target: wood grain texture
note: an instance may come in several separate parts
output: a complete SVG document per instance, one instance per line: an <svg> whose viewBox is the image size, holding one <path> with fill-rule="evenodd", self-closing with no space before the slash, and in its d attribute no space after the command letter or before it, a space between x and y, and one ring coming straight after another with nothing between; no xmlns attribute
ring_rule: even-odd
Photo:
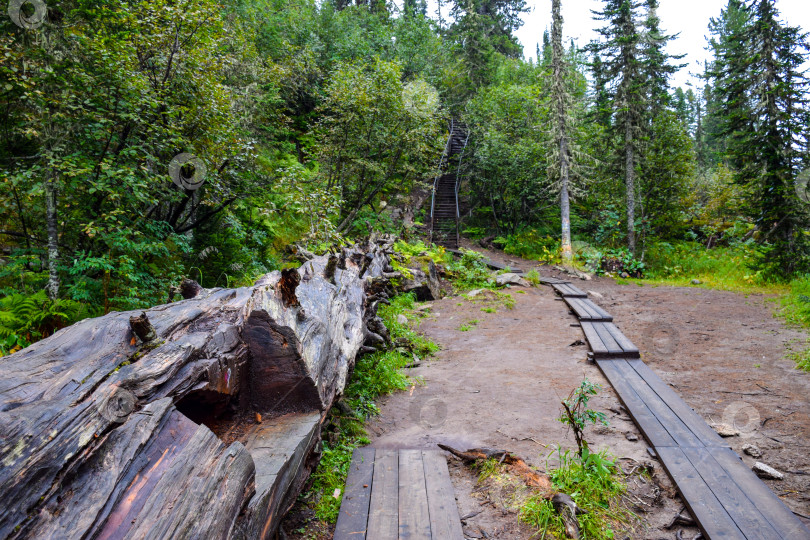
<svg viewBox="0 0 810 540"><path fill-rule="evenodd" d="M397 538L399 529L399 454L397 450L390 450L376 449L375 460L367 537L370 540L374 538Z"/></svg>
<svg viewBox="0 0 810 540"><path fill-rule="evenodd" d="M375 462L375 449L368 447L362 447L354 450L346 482L338 518L334 534L334 540L362 540L367 538L366 532L369 519L369 513Z"/></svg>
<svg viewBox="0 0 810 540"><path fill-rule="evenodd" d="M441 453L434 451L422 451L422 458L424 469L432 538L436 540L440 539L455 540L464 540L458 508L455 498L453 486L450 479L446 458Z"/></svg>
<svg viewBox="0 0 810 540"><path fill-rule="evenodd" d="M703 534L711 540L724 539L745 540L746 537L726 511L722 505L680 448L675 447L667 448L663 447L656 450L666 471L672 479L690 511L695 518Z"/></svg>
<svg viewBox="0 0 810 540"><path fill-rule="evenodd" d="M327 257L316 257L297 270L301 282L294 291L300 306L285 301L276 289L281 273L267 274L253 286L234 289L201 289L191 298L145 310L156 336L145 344L134 338L129 317L141 317L141 311L118 313L81 321L15 354L0 358L0 494L0 538L81 538L93 536L108 538L265 538L273 535L284 512L293 502L315 460L309 459L319 439L320 420L343 389L357 353L368 337L366 320L375 301L369 297L385 287L383 275L392 242L382 239L361 247L345 248L345 267L336 270L334 284L322 276ZM198 425L184 416L210 402L261 415L266 421L251 429L236 430L226 446L206 425ZM279 418L275 431L268 427ZM280 450L270 458L270 448Z"/></svg>
<svg viewBox="0 0 810 540"><path fill-rule="evenodd" d="M399 457L399 540L431 540L431 530L424 469L421 452L420 450L400 450Z"/></svg>

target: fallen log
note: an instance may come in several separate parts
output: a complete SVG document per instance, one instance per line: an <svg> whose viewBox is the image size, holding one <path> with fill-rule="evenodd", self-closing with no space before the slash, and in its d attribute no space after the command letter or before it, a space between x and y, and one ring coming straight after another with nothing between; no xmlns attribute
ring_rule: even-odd
<svg viewBox="0 0 810 540"><path fill-rule="evenodd" d="M356 356L369 334L365 322L374 318L367 295L382 290L378 281L389 261L390 240L382 238L362 247L346 249L346 260L328 278L324 276L329 257L315 257L296 271L272 272L252 286L235 289L203 289L193 282L183 282L182 293L187 299L138 312L116 313L82 321L0 361L0 538L72 539L89 538L271 538L316 462L321 422L344 388Z"/></svg>

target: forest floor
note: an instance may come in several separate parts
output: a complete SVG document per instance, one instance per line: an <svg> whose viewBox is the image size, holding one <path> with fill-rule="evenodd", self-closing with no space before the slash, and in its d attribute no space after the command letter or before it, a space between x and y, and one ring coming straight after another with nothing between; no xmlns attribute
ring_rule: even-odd
<svg viewBox="0 0 810 540"><path fill-rule="evenodd" d="M432 303L431 315L419 322L421 332L441 346L442 351L409 373L420 381L409 390L380 399L380 413L366 424L373 447L384 448L412 448L435 449L438 442L460 449L486 447L510 450L542 471L557 464L551 454L557 446L575 451L574 437L559 420L561 402L585 377L603 386L599 394L589 406L606 414L610 426L589 427L585 434L593 449L653 465L652 482L636 475L627 477L631 507L641 518L640 523L615 538L673 538L680 529L684 538L694 538L698 531L693 527L665 528L683 506L663 468L647 452L646 443L596 365L587 361L587 345L572 345L585 338L563 302L557 300L550 287L510 288L515 307L452 295ZM643 360L709 423L734 424L741 434L727 440L748 465L760 460L786 474L783 481L765 481L795 513L810 515L810 374L795 370L792 362L784 357L790 344L806 338L801 330L788 328L772 315L775 305L767 295L743 294L690 287L618 285L610 278L599 277L575 283L614 316L617 326L640 348ZM448 461L461 517L480 512L464 521L467 538L529 539L536 532L519 521L513 493L488 482L478 483L478 473L451 457ZM560 274L555 269L474 246L492 259L526 271L536 267L545 276ZM758 446L763 456L755 460L742 452L743 444ZM311 530L300 538L323 537ZM291 515L290 530L298 519Z"/></svg>

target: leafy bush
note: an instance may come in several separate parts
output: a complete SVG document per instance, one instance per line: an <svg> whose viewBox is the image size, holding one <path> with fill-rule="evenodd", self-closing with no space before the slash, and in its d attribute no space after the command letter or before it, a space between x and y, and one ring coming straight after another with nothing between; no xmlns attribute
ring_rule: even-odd
<svg viewBox="0 0 810 540"><path fill-rule="evenodd" d="M486 263L486 259L483 255L471 250L462 249L463 254L461 258L450 263L447 268L451 274L454 285L463 290L478 288L494 287L494 281L488 268Z"/></svg>
<svg viewBox="0 0 810 540"><path fill-rule="evenodd" d="M603 251L590 249L582 254L587 268L591 271L600 275L605 273L614 274L620 274L625 272L632 277L640 278L644 275L645 263L636 258L625 248L609 248Z"/></svg>
<svg viewBox="0 0 810 540"><path fill-rule="evenodd" d="M521 232L503 237L499 237L494 240L494 243L502 247L505 253L519 256L523 258L535 260L548 264L558 263L561 259L560 251L561 247L558 239L549 235L545 235L536 229L526 229Z"/></svg>

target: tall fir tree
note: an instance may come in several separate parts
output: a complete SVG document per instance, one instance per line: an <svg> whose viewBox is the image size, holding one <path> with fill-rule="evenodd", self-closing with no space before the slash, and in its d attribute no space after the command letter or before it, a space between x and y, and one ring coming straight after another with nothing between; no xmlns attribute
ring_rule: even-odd
<svg viewBox="0 0 810 540"><path fill-rule="evenodd" d="M798 196L795 189L796 178L807 156L808 80L802 66L809 50L807 36L800 28L789 26L781 22L773 0L758 0L749 5L732 0L719 21L713 23L715 59L709 73L714 82L713 93L717 100L718 132L724 139L727 159L735 170L735 181L745 189L748 213L759 229L758 237L764 248L757 265L771 275L784 278L810 270L810 243L804 230L808 224L808 207Z"/></svg>
<svg viewBox="0 0 810 540"><path fill-rule="evenodd" d="M612 119L610 131L618 142L625 183L625 194L628 250L635 254L636 246L635 221L636 217L636 170L639 142L642 135L642 126L647 112L646 89L642 51L642 36L637 26L641 3L636 0L604 0L603 11L594 11L594 18L606 24L597 31L602 39L589 45L589 50L601 58L602 78L605 82L604 90L612 102Z"/></svg>
<svg viewBox="0 0 810 540"><path fill-rule="evenodd" d="M670 60L681 60L686 55L669 55L665 50L667 43L675 39L678 35L666 35L660 27L660 20L657 13L659 5L658 0L645 0L646 14L644 19L641 52L643 59L643 75L646 80L646 92L650 113L647 117L651 120L671 105L669 90L669 78L685 65L673 65Z"/></svg>

